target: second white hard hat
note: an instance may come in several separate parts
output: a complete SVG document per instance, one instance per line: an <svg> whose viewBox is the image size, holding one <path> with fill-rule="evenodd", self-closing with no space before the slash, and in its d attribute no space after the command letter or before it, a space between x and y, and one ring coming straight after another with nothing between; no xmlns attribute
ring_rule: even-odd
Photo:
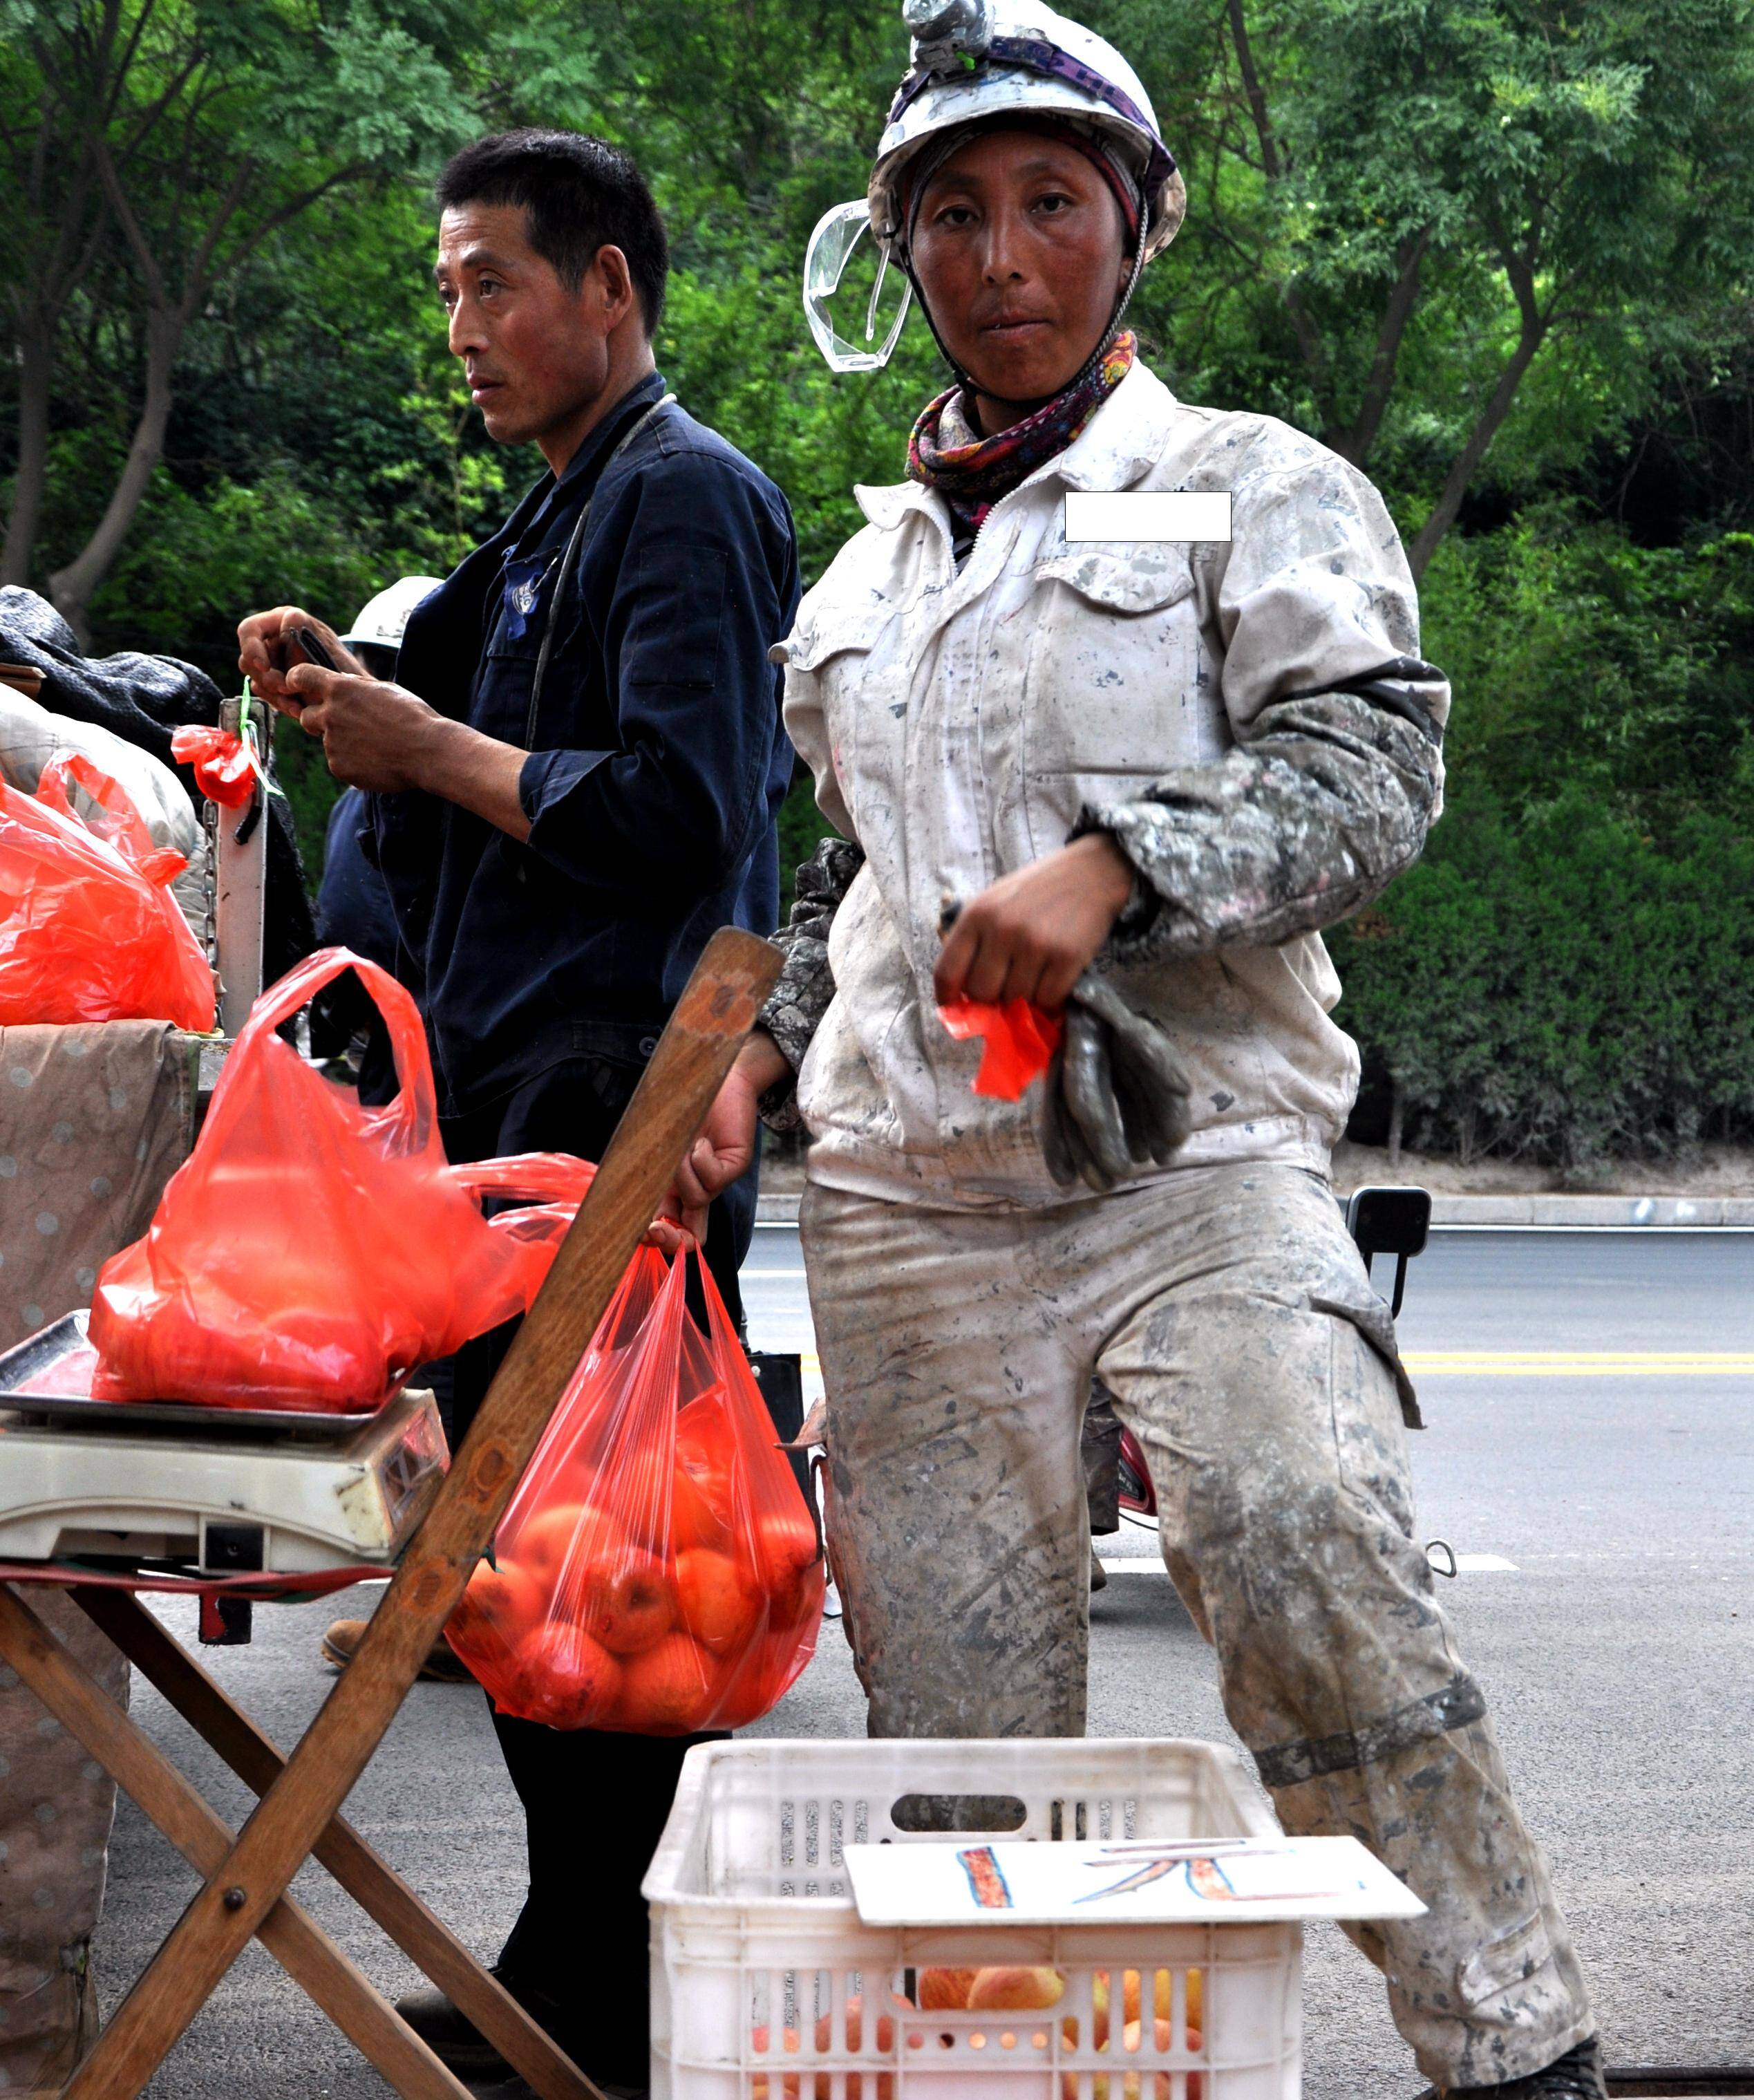
<svg viewBox="0 0 1754 2100"><path fill-rule="evenodd" d="M416 607L443 582L443 578L409 575L374 595L360 609L350 629L338 638L347 647L364 644L394 650L399 646L408 619Z"/></svg>

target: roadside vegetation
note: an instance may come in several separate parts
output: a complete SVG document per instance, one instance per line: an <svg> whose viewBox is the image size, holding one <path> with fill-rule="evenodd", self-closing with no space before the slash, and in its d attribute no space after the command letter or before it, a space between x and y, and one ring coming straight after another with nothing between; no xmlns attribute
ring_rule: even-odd
<svg viewBox="0 0 1754 2100"><path fill-rule="evenodd" d="M1604 1161L1754 1138L1754 12L1745 0L1088 0L1075 11L1137 56L1191 190L1186 232L1147 279L1135 315L1148 361L1186 399L1272 411L1324 437L1384 488L1422 579L1427 653L1455 678L1449 811L1423 863L1334 940L1368 1072L1357 1134L1466 1157L1524 1158L1584 1176ZM494 452L457 389L430 283L430 176L463 136L522 121L577 125L626 143L650 172L671 226L676 267L659 355L672 387L788 490L812 577L857 521L852 484L897 479L912 416L942 380L919 324L884 375L834 380L808 342L796 289L805 237L821 210L857 192L906 50L892 0L0 0L0 307L11 340L0 376L0 576L51 594L94 648L150 647L193 660L229 685L240 611L297 598L341 620L396 574L443 571L503 514L540 462ZM330 788L293 735L280 757L314 870ZM809 852L817 820L802 789L785 813L787 857Z"/></svg>

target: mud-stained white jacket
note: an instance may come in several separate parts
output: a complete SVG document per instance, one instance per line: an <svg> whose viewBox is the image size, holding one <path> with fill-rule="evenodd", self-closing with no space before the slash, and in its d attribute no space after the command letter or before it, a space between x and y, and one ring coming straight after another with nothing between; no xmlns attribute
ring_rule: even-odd
<svg viewBox="0 0 1754 2100"><path fill-rule="evenodd" d="M993 507L959 574L943 499L915 483L856 492L867 520L804 600L787 642L785 721L837 832L801 876L782 980L763 1019L798 1070L796 1109L811 1132L810 1178L858 1193L957 1206L1063 1201L1044 1168L1038 1086L1013 1105L971 1093L980 1045L954 1041L937 1021L932 984L942 907L1094 827L1113 835L1138 872L1135 894L1099 964L1128 999L1166 1022L1192 1072L1193 1131L1176 1164L1272 1160L1325 1172L1356 1090L1357 1052L1329 1016L1340 986L1316 928L1356 909L1416 856L1440 803L1447 683L1418 657L1416 597L1396 532L1370 483L1320 444L1272 418L1185 407L1138 364L1066 451ZM1067 491L1228 491L1231 540L1067 540Z"/></svg>

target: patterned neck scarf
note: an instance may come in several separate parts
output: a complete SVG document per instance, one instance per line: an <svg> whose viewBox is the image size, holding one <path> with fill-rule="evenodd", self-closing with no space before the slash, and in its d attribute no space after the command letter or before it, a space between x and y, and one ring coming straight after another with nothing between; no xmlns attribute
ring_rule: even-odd
<svg viewBox="0 0 1754 2100"><path fill-rule="evenodd" d="M957 386L930 401L914 426L909 444L908 477L941 492L958 527L958 540L973 537L995 502L1071 445L1131 368L1136 354L1136 338L1130 330L1122 332L1080 381L1055 396L1029 417L994 436L983 438L976 432Z"/></svg>

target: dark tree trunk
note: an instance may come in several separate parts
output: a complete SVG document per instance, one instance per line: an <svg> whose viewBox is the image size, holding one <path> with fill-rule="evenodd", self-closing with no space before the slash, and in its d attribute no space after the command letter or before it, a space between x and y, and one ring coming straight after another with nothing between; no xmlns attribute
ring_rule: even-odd
<svg viewBox="0 0 1754 2100"><path fill-rule="evenodd" d="M160 460L173 399L172 377L187 319L180 307L156 311L148 320L146 384L142 408L124 465L104 514L83 548L70 563L49 577L49 595L85 647L88 642L90 603L114 562Z"/></svg>
<svg viewBox="0 0 1754 2100"><path fill-rule="evenodd" d="M0 585L28 585L46 485L53 355L53 324L45 329L35 315L20 327L18 336L19 396L17 414L17 461L12 501L3 549L0 551Z"/></svg>
<svg viewBox="0 0 1754 2100"><path fill-rule="evenodd" d="M1371 367L1361 395L1357 416L1349 429L1331 434L1329 440L1341 455L1362 470L1367 465L1394 389L1401 346L1420 296L1421 267L1431 239L1430 227L1402 242L1398 253L1398 274L1380 318Z"/></svg>
<svg viewBox="0 0 1754 2100"><path fill-rule="evenodd" d="M1461 451L1448 473L1437 504L1409 550L1409 563L1415 581L1421 580L1434 552L1455 520L1474 476L1511 408L1522 381L1545 340L1553 317L1553 302L1542 311L1536 296L1534 254L1538 252L1538 236L1531 236L1523 249L1514 249L1507 240L1501 246L1501 260L1522 320L1518 342Z"/></svg>

